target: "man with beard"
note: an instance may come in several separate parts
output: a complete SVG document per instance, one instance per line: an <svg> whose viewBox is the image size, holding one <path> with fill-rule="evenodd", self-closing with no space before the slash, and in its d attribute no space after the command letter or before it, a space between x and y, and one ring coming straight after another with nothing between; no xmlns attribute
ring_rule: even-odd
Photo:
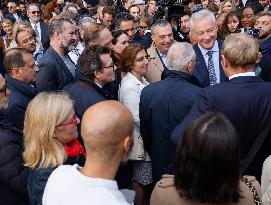
<svg viewBox="0 0 271 205"><path fill-rule="evenodd" d="M42 22L41 21L41 13L40 9L38 5L34 3L32 3L27 6L27 14L29 18L30 23L32 28L35 32L37 40L37 41L39 44L39 50L44 50L44 51L48 49L50 45L48 29L48 25L46 23Z"/></svg>
<svg viewBox="0 0 271 205"><path fill-rule="evenodd" d="M61 18L52 21L49 27L49 34L51 47L47 50L39 62L39 66L40 70L37 77L37 87L39 91L47 91L62 90L64 86L74 81L76 67L69 57L68 54L71 50L75 49L75 45L78 33L76 27L70 20Z"/></svg>
<svg viewBox="0 0 271 205"><path fill-rule="evenodd" d="M256 21L254 27L255 28L260 30L260 33L258 38L260 42L259 47L260 45L260 51L262 54L262 58L259 64L260 68L262 69L261 72L261 78L268 81L271 81L271 60L270 62L271 54L271 13L269 12L260 12L256 17Z"/></svg>

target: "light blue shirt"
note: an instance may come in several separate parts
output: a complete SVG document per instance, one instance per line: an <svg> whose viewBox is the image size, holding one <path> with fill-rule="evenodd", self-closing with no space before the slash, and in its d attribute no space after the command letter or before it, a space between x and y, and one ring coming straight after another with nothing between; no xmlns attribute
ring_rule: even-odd
<svg viewBox="0 0 271 205"><path fill-rule="evenodd" d="M158 51L161 58L165 66L168 67L167 62L166 55L162 54L157 48L157 52Z"/></svg>
<svg viewBox="0 0 271 205"><path fill-rule="evenodd" d="M207 53L209 52L207 51L211 51L213 52L212 55L214 66L217 82L218 83L220 83L220 77L219 60L219 50L218 43L219 42L215 41L214 46L213 45L212 49L208 50L201 47L199 43L198 46L204 58L205 63L208 68L208 61L209 57Z"/></svg>

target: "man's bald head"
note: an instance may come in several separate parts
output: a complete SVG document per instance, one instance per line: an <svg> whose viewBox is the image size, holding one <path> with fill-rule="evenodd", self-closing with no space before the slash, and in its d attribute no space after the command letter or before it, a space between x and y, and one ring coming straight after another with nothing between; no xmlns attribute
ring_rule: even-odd
<svg viewBox="0 0 271 205"><path fill-rule="evenodd" d="M93 156L98 156L107 159L113 157L117 154L129 151L124 149L124 144L127 139L131 139L133 131L133 117L131 112L122 104L116 101L105 101L96 104L87 109L83 116L81 127L81 132L86 150L89 154Z"/></svg>

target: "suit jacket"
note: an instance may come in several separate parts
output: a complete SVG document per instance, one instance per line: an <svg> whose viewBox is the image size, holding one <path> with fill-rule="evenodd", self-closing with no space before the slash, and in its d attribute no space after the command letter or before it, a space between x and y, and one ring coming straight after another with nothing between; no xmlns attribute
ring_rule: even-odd
<svg viewBox="0 0 271 205"><path fill-rule="evenodd" d="M193 46L197 57L197 62L195 66L193 74L198 80L201 86L204 87L210 86L209 76L206 63L197 43L197 44ZM219 50L219 62L213 62L215 63L219 63L220 75L220 82L224 82L228 80L228 79L224 73L223 66L222 68L221 61L221 54ZM219 48L220 50L223 42L224 41L219 40L218 41L217 39Z"/></svg>
<svg viewBox="0 0 271 205"><path fill-rule="evenodd" d="M38 66L40 70L37 74L37 87L39 92L44 91L49 91L62 90L64 86L74 81L74 77L73 76L65 64L62 59L52 47L50 47L39 61L39 65Z"/></svg>
<svg viewBox="0 0 271 205"><path fill-rule="evenodd" d="M263 41L259 44L260 50L261 54L262 52L262 57L260 62L259 63L260 68L262 69L261 72L261 78L267 81L271 81L271 63L270 58L271 60L271 37L269 37L269 38Z"/></svg>
<svg viewBox="0 0 271 205"><path fill-rule="evenodd" d="M12 15L14 14L8 13L5 15L5 19L6 18L10 19L14 24L16 21L15 17ZM28 17L25 15L23 15L19 13L17 13L18 16L20 20L23 20L28 21Z"/></svg>
<svg viewBox="0 0 271 205"><path fill-rule="evenodd" d="M170 147L171 145L170 134L177 124L180 123L189 111L196 99L200 90L200 89L197 85L197 80L192 75L178 71L167 70L165 73L165 79L150 85L144 88L140 97L140 106L139 110L140 114L140 125L141 136L143 137L144 145L152 160L153 172L153 179L155 183L161 178L162 174L168 173L167 167L173 162L175 152L172 152Z"/></svg>
<svg viewBox="0 0 271 205"><path fill-rule="evenodd" d="M237 77L232 79L228 82L205 88L200 92L199 99L194 105L190 112L183 121L183 122L176 127L171 136L174 143L177 144L182 134L189 123L203 113L208 111L219 112L223 113L232 123L235 127L240 137L241 151L241 160L244 159L261 130L266 126L267 122L271 120L271 83L266 82L255 76L245 76L241 77ZM260 178L262 165L265 158L271 154L271 147L270 142L271 132L268 136L256 155L253 161L249 166L245 174L256 176L258 180Z"/></svg>
<svg viewBox="0 0 271 205"><path fill-rule="evenodd" d="M151 60L150 59L148 71L146 75L145 75L148 82L151 83L156 82L161 80L161 75L164 70L163 64L162 63L157 53L156 48L154 44L153 42L151 46L147 51L148 55L149 55Z"/></svg>
<svg viewBox="0 0 271 205"><path fill-rule="evenodd" d="M41 42L44 49L45 52L50 46L49 32L49 28L47 24L43 22L40 22L41 36Z"/></svg>

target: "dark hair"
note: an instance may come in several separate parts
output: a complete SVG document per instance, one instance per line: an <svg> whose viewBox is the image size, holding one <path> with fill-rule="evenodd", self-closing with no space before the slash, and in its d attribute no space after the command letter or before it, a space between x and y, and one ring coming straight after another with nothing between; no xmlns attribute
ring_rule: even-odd
<svg viewBox="0 0 271 205"><path fill-rule="evenodd" d="M239 186L239 139L233 126L227 118L223 114L217 113L207 112L192 122L187 128L182 139L178 145L176 155L175 180L175 186L181 197L184 197L191 200L203 203L220 204L234 203L238 202L240 197Z"/></svg>
<svg viewBox="0 0 271 205"><path fill-rule="evenodd" d="M263 7L260 3L254 2L252 2L248 4L243 8L241 13L243 13L244 9L249 8L251 8L253 10L254 14L255 15L262 11L263 11L264 8Z"/></svg>
<svg viewBox="0 0 271 205"><path fill-rule="evenodd" d="M12 68L19 68L25 66L25 62L23 58L24 55L28 54L32 55L32 53L26 49L24 48L12 48L14 49L9 49L5 54L3 63L4 63L5 68L8 74L12 74L11 73Z"/></svg>
<svg viewBox="0 0 271 205"><path fill-rule="evenodd" d="M52 38L56 32L58 32L62 33L64 30L64 23L66 22L72 24L74 23L71 20L62 18L63 17L59 17L61 18L53 19L51 22L49 26L49 37Z"/></svg>
<svg viewBox="0 0 271 205"><path fill-rule="evenodd" d="M237 28L240 28L241 26L241 18L240 14L236 11L232 11L230 12L229 12L223 21L221 28L218 33L220 39L224 40L227 36L231 33L228 28L228 19L231 17L236 16L239 20L239 24Z"/></svg>
<svg viewBox="0 0 271 205"><path fill-rule="evenodd" d="M125 48L120 57L120 67L122 72L128 72L132 70L137 53L142 50L145 50L147 54L146 48L141 45L137 44L130 44Z"/></svg>
<svg viewBox="0 0 271 205"><path fill-rule="evenodd" d="M134 18L130 13L126 12L122 12L118 14L117 14L114 20L113 26L114 24L114 29L116 30L120 29L120 26L122 22L129 21L134 21Z"/></svg>
<svg viewBox="0 0 271 205"><path fill-rule="evenodd" d="M112 15L113 17L114 11L114 7L110 6L105 6L102 11L102 13L103 17L105 13L106 15L106 13Z"/></svg>
<svg viewBox="0 0 271 205"><path fill-rule="evenodd" d="M89 46L87 45L85 49L79 58L80 72L80 74L84 76L93 80L94 80L95 76L94 72L98 70L104 69L103 68L104 66L102 61L99 57L103 54L110 54L110 50L106 47L101 46L96 44L97 45L93 45Z"/></svg>
<svg viewBox="0 0 271 205"><path fill-rule="evenodd" d="M113 46L114 44L115 46L118 41L118 38L123 34L127 35L128 36L127 32L120 30L115 30L113 31L112 32L112 37L113 37L112 42Z"/></svg>

